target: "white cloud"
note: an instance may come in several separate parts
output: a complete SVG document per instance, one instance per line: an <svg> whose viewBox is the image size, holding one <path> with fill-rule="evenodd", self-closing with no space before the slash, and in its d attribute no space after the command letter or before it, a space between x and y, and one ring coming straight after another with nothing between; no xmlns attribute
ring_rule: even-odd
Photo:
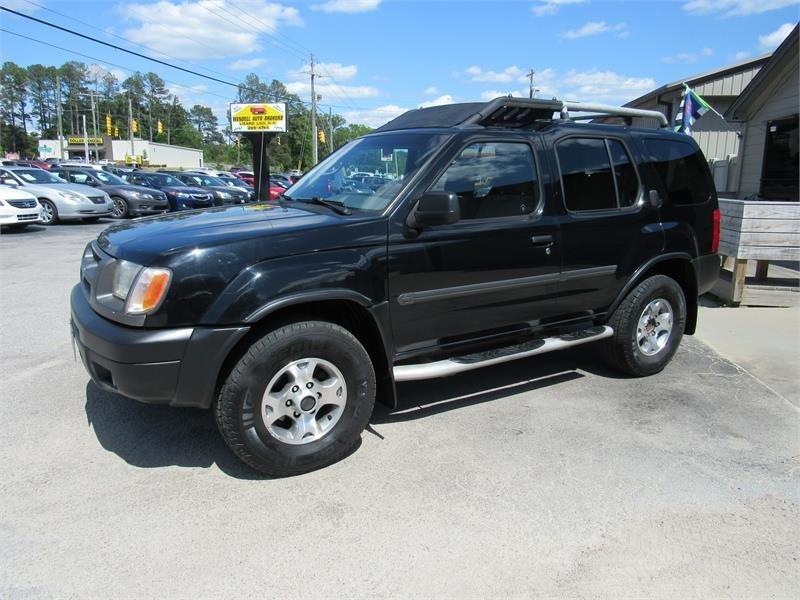
<svg viewBox="0 0 800 600"><path fill-rule="evenodd" d="M315 66L315 71L322 79L329 77L339 81L346 81L354 78L358 74L358 69L356 65L342 65L338 63L317 63ZM289 77L298 80L308 78L310 70L310 65L306 64L300 69L289 71Z"/></svg>
<svg viewBox="0 0 800 600"><path fill-rule="evenodd" d="M735 53L733 57L734 60L741 61L745 60L751 56L752 56L752 52L748 51L740 51Z"/></svg>
<svg viewBox="0 0 800 600"><path fill-rule="evenodd" d="M424 94L427 95L435 95L439 93L439 89L435 86L431 86L425 89Z"/></svg>
<svg viewBox="0 0 800 600"><path fill-rule="evenodd" d="M262 0L251 0L247 5L248 15L238 24L223 8L235 14L240 10L223 0L202 0L198 2L161 0L155 3L129 4L122 6L121 10L126 17L136 22L138 26L124 31L124 36L132 41L178 58L194 59L201 55L204 59L225 58L254 52L262 48L259 38L261 33L275 34L277 28L286 25L303 25L296 8Z"/></svg>
<svg viewBox="0 0 800 600"><path fill-rule="evenodd" d="M442 105L451 104L455 101L452 95L446 94L447 95L442 95L430 101L423 102L417 106L419 108L425 108Z"/></svg>
<svg viewBox="0 0 800 600"><path fill-rule="evenodd" d="M588 22L579 28L575 29L569 30L561 34L561 37L571 40L599 35L605 33L614 32L623 37L627 37L626 24L620 23L612 25L608 24L603 20L598 22Z"/></svg>
<svg viewBox="0 0 800 600"><path fill-rule="evenodd" d="M697 52L682 52L675 55L667 56L662 58L661 61L667 64L674 64L678 63L689 64L693 64L699 61L700 59L712 56L714 53L713 49L706 47Z"/></svg>
<svg viewBox="0 0 800 600"><path fill-rule="evenodd" d="M27 14L31 14L37 11L40 8L24 0L4 0L3 3L4 6L13 10Z"/></svg>
<svg viewBox="0 0 800 600"><path fill-rule="evenodd" d="M235 70L251 70L257 68L265 63L265 59L259 58L255 58L251 59L243 59L237 60L233 62L228 65L228 69Z"/></svg>
<svg viewBox="0 0 800 600"><path fill-rule="evenodd" d="M572 100L593 101L601 100L606 101L624 102L632 99L654 88L656 84L655 79L648 77L642 78L623 75L612 71L600 71L594 70L582 72L572 70L567 73L561 82L566 89L565 97Z"/></svg>
<svg viewBox="0 0 800 600"><path fill-rule="evenodd" d="M539 3L535 5L531 8L531 12L537 17L544 16L553 15L557 13L562 5L579 4L586 2L588 0L538 0Z"/></svg>
<svg viewBox="0 0 800 600"><path fill-rule="evenodd" d="M379 90L371 86L362 86L340 85L332 83L321 83L318 81L315 85L315 90L316 94L321 95L324 101L335 100L342 100L359 98L374 97L379 95ZM310 81L295 81L286 83L287 92L301 96L304 100L309 100L311 96L310 89Z"/></svg>
<svg viewBox="0 0 800 600"><path fill-rule="evenodd" d="M371 109L346 111L341 114L349 124L361 124L376 128L384 124L407 111L411 110L397 105L390 104Z"/></svg>
<svg viewBox="0 0 800 600"><path fill-rule="evenodd" d="M93 81L95 80L100 81L104 75L109 73L113 75L117 80L120 83L129 77L129 73L126 72L119 69L111 68L101 64L89 64L87 68L89 79Z"/></svg>
<svg viewBox="0 0 800 600"><path fill-rule="evenodd" d="M177 97L182 104L189 107L194 104L199 103L207 105L209 100L197 98L198 95L204 95L204 93L208 91L208 86L204 84L198 84L189 86L178 84L169 84L167 88L168 93Z"/></svg>
<svg viewBox="0 0 800 600"><path fill-rule="evenodd" d="M776 30L768 34L759 37L759 44L762 50L769 51L777 48L792 31L796 25L792 23L785 23Z"/></svg>
<svg viewBox="0 0 800 600"><path fill-rule="evenodd" d="M330 0L322 4L313 4L311 7L312 10L330 13L355 13L376 10L379 6L382 0Z"/></svg>
<svg viewBox="0 0 800 600"><path fill-rule="evenodd" d="M472 65L464 71L473 82L484 82L507 83L513 81L521 81L525 80L525 72L516 66L511 66L499 72L490 70L486 71L477 66Z"/></svg>
<svg viewBox="0 0 800 600"><path fill-rule="evenodd" d="M480 100L484 101L488 101L492 100L496 98L510 95L516 97L528 97L528 90L526 89L524 90L508 90L506 91L490 90L483 91L480 95Z"/></svg>
<svg viewBox="0 0 800 600"><path fill-rule="evenodd" d="M726 16L743 16L763 13L799 4L800 0L688 0L682 5L682 9L691 14L701 14L722 13Z"/></svg>

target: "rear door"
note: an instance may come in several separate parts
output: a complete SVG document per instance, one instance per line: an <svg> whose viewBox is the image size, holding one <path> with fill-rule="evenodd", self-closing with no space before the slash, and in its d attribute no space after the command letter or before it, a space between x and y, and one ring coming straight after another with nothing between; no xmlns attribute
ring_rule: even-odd
<svg viewBox="0 0 800 600"><path fill-rule="evenodd" d="M527 136L512 136L492 139L485 136L458 141L416 196L427 190L453 192L459 196L461 219L458 223L415 230L406 226L406 218L415 203L413 198L403 210L397 211L390 222L388 257L388 278L392 326L396 350L401 354L421 352L434 347L446 349L468 341L518 332L536 325L554 313L553 300L558 278L559 260L556 250L557 221L545 209L541 172L536 155L540 141Z"/></svg>
<svg viewBox="0 0 800 600"><path fill-rule="evenodd" d="M574 129L563 135L553 135L551 146L560 181L556 191L561 200L560 235L562 268L559 296L564 318L588 317L604 312L614 300L631 274L649 258L660 253L664 247L659 211L647 199L639 168L634 158L637 154L624 133L598 135L590 131L577 133Z"/></svg>

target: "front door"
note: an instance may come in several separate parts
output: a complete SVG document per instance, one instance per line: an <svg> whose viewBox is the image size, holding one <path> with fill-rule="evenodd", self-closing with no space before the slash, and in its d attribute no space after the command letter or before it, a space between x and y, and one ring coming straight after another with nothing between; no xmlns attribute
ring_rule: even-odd
<svg viewBox="0 0 800 600"><path fill-rule="evenodd" d="M400 211L390 224L388 276L391 318L396 352L401 355L411 355L432 348L446 348L488 336L509 334L534 326L555 312L553 304L559 271L556 221L545 209L541 183L531 139L521 136L516 142L484 140L463 143L454 148L437 175L433 176L427 190L454 192L459 199L461 217L458 223L412 230L404 222L409 211Z"/></svg>

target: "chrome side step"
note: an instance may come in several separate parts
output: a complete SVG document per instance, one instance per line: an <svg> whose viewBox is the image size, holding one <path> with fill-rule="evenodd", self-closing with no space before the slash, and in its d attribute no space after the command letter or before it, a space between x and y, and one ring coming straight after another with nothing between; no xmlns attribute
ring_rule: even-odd
<svg viewBox="0 0 800 600"><path fill-rule="evenodd" d="M608 326L600 326L569 334L535 340L503 348L428 363L394 366L393 371L395 381L399 382L442 377L527 357L563 349L609 337L613 334L613 329Z"/></svg>

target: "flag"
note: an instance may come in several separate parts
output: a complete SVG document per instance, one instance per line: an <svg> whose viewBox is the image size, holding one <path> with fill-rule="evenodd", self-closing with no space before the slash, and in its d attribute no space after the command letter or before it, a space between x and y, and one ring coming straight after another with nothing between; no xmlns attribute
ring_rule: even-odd
<svg viewBox="0 0 800 600"><path fill-rule="evenodd" d="M684 84L684 91L678 113L675 118L674 131L690 134L692 127L696 121L708 111L713 112L723 119L721 114L712 107L698 94L691 89L688 85Z"/></svg>

